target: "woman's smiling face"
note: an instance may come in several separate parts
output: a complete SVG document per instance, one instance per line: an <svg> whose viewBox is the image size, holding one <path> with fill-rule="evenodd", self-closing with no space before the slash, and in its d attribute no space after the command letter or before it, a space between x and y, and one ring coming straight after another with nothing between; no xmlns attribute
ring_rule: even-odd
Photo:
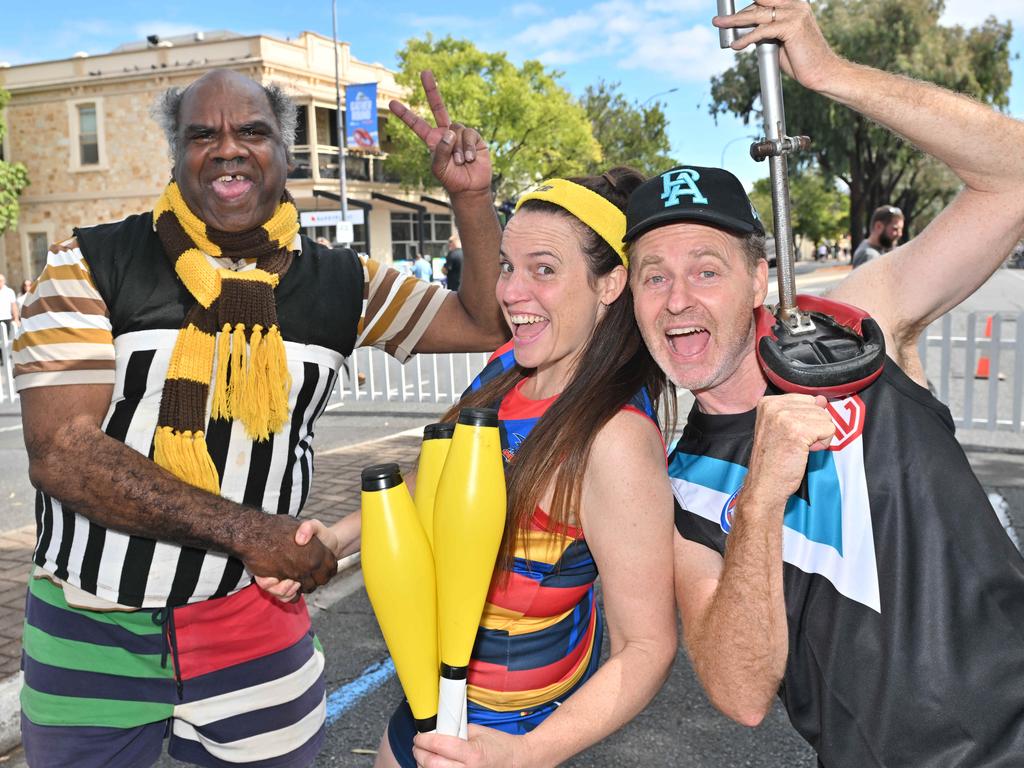
<svg viewBox="0 0 1024 768"><path fill-rule="evenodd" d="M496 296L513 334L515 357L520 366L536 370L538 383L547 394L559 393L570 380L576 362L585 348L607 304L612 303L622 290L622 281L592 275L580 243L584 229L569 216L543 211L523 210L512 217L504 232L501 249L501 270L496 289Z"/></svg>

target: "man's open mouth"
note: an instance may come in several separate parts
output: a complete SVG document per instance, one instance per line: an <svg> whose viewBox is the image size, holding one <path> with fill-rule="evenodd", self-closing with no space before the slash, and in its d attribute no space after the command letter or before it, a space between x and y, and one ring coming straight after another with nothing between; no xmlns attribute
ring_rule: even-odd
<svg viewBox="0 0 1024 768"><path fill-rule="evenodd" d="M217 197L226 201L232 201L241 197L253 187L253 181L246 176L239 174L223 174L212 181L212 188Z"/></svg>
<svg viewBox="0 0 1024 768"><path fill-rule="evenodd" d="M702 326L685 326L668 329L665 333L668 345L674 354L684 357L692 357L700 354L707 346L710 340L710 333Z"/></svg>

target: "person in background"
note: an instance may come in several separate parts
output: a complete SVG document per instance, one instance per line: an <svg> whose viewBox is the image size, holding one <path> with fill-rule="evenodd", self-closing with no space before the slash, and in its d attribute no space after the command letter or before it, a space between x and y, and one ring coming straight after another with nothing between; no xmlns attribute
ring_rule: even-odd
<svg viewBox="0 0 1024 768"><path fill-rule="evenodd" d="M412 267L412 274L417 278L426 282L430 282L432 278L432 266L424 253L418 253Z"/></svg>
<svg viewBox="0 0 1024 768"><path fill-rule="evenodd" d="M6 283L6 279L4 275L0 273L0 322L5 328L9 338L11 338L20 318L19 306L16 294Z"/></svg>
<svg viewBox="0 0 1024 768"><path fill-rule="evenodd" d="M32 289L33 284L31 280L25 279L22 284L21 290L17 297L17 302L19 310L19 314L29 293Z"/></svg>
<svg viewBox="0 0 1024 768"><path fill-rule="evenodd" d="M458 290L461 280L463 261L463 253L460 238L457 233L453 233L449 238L447 242L447 251L446 260L442 270L443 274L446 276L446 284L449 290Z"/></svg>
<svg viewBox="0 0 1024 768"><path fill-rule="evenodd" d="M852 268L856 268L892 250L903 234L904 224L904 216L900 209L891 205L883 205L874 210L871 217L868 237L860 242L854 251L852 259Z"/></svg>

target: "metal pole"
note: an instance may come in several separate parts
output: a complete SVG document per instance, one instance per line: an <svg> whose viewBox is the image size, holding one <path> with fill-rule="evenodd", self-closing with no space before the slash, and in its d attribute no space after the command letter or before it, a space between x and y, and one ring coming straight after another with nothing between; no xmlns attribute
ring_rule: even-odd
<svg viewBox="0 0 1024 768"><path fill-rule="evenodd" d="M787 156L789 152L809 148L810 142L807 137L788 137L786 131L778 42L766 41L756 45L764 122L765 139L751 146L751 157L756 160L768 159L773 206L779 303L778 315L792 333L806 333L814 330L814 325L809 316L796 308L793 232L792 234ZM746 30L719 29L721 47L726 48ZM735 0L717 0L718 15L732 15L735 11Z"/></svg>
<svg viewBox="0 0 1024 768"><path fill-rule="evenodd" d="M730 28L719 28L720 48L729 48L733 42L747 30ZM731 15L735 13L735 5L734 0L717 0L717 15L722 16Z"/></svg>
<svg viewBox="0 0 1024 768"><path fill-rule="evenodd" d="M347 220L347 194L345 156L345 143L341 101L341 88L339 72L339 53L337 36L336 7L336 0L332 0L332 29L334 49L335 78L337 111L336 117L339 159L340 201L341 218L343 222Z"/></svg>
<svg viewBox="0 0 1024 768"><path fill-rule="evenodd" d="M795 307L794 253L788 179L788 166L785 154L774 154L769 157L770 182L772 191L780 317L787 320ZM786 131L778 45L772 42L763 42L756 45L759 68L764 125L766 139L771 142L781 142L786 135Z"/></svg>
<svg viewBox="0 0 1024 768"><path fill-rule="evenodd" d="M788 137L786 131L781 72L779 61L779 45L775 42L766 41L756 44L759 69L765 136L765 140L752 146L751 155L755 160L768 159L772 192L779 302L778 316L794 334L811 332L816 328L808 314L797 310L795 287L795 252L791 219L787 153L809 147L811 141L806 137Z"/></svg>

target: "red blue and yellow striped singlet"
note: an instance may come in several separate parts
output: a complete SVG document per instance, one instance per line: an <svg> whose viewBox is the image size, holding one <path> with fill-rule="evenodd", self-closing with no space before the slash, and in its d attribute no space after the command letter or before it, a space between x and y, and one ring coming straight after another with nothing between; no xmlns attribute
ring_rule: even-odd
<svg viewBox="0 0 1024 768"><path fill-rule="evenodd" d="M488 595L469 667L469 721L515 733L530 731L595 672L600 662L603 621L594 586L599 572L580 527L554 527L545 511L538 506L529 522L529 528L517 548L512 572L504 583L496 574ZM522 382L502 399L498 410L504 460L509 463L538 420L558 397L532 401L521 394ZM511 342L498 350L470 388L475 389L515 364ZM627 407L654 419L653 407L646 392L640 392Z"/></svg>

